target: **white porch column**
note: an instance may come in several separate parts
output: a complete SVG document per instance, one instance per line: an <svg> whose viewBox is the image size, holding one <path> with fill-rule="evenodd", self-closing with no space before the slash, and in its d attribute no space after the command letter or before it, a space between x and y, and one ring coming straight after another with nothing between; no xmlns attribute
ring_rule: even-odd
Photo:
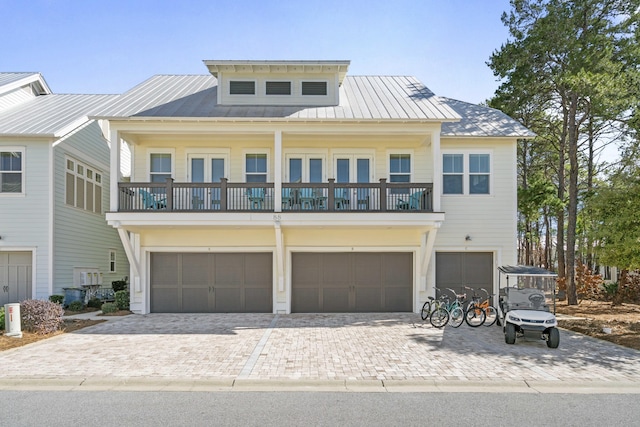
<svg viewBox="0 0 640 427"><path fill-rule="evenodd" d="M120 142L119 131L112 129L109 130L110 150L110 204L109 209L113 212L117 212L119 199L118 194L118 184L121 179L120 172Z"/></svg>
<svg viewBox="0 0 640 427"><path fill-rule="evenodd" d="M430 262L433 254L433 250L435 242L436 236L439 227L439 223L437 225L422 235L421 242L421 246L420 273L420 291L427 291L427 274Z"/></svg>
<svg viewBox="0 0 640 427"><path fill-rule="evenodd" d="M431 134L431 150L433 165L433 206L434 212L441 212L441 203L442 181L442 164L440 144L440 128L438 131Z"/></svg>
<svg viewBox="0 0 640 427"><path fill-rule="evenodd" d="M274 212L282 212L282 160L282 130L277 130L274 135Z"/></svg>

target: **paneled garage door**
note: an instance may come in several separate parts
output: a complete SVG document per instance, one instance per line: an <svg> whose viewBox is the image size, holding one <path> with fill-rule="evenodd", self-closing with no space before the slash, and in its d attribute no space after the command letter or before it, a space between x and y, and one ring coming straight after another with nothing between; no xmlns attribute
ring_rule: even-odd
<svg viewBox="0 0 640 427"><path fill-rule="evenodd" d="M436 252L436 284L439 289L451 288L460 293L469 292L463 288L466 286L472 288L484 288L489 294L493 293L493 253L489 252Z"/></svg>
<svg viewBox="0 0 640 427"><path fill-rule="evenodd" d="M151 253L151 312L162 313L213 313L236 312L272 312L272 253L267 253Z"/></svg>
<svg viewBox="0 0 640 427"><path fill-rule="evenodd" d="M0 306L9 303L16 303L32 297L32 252L0 252Z"/></svg>
<svg viewBox="0 0 640 427"><path fill-rule="evenodd" d="M292 253L292 312L412 312L413 266L413 253Z"/></svg>

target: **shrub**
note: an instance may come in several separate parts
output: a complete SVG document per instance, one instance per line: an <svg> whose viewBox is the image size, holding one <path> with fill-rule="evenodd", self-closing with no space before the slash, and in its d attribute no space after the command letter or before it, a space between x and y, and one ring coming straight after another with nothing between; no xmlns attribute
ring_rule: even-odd
<svg viewBox="0 0 640 427"><path fill-rule="evenodd" d="M119 310L129 310L130 302L130 296L129 291L124 290L120 290L120 291L115 292L115 303Z"/></svg>
<svg viewBox="0 0 640 427"><path fill-rule="evenodd" d="M5 310L3 306L1 307L0 308L0 330L4 330L5 328Z"/></svg>
<svg viewBox="0 0 640 427"><path fill-rule="evenodd" d="M118 306L114 303L103 303L101 307L103 314L107 314L114 313L118 311Z"/></svg>
<svg viewBox="0 0 640 427"><path fill-rule="evenodd" d="M115 293L116 292L126 290L128 286L126 280L115 280L117 281L112 281L112 287Z"/></svg>
<svg viewBox="0 0 640 427"><path fill-rule="evenodd" d="M77 300L70 303L69 302L68 309L70 311L82 311L84 307L84 303L81 301Z"/></svg>
<svg viewBox="0 0 640 427"><path fill-rule="evenodd" d="M88 307L94 308L98 308L99 309L103 303L102 302L100 299L96 298L93 298L88 301L87 306Z"/></svg>
<svg viewBox="0 0 640 427"><path fill-rule="evenodd" d="M64 299L64 295L52 295L50 296L49 297L49 301L59 304L63 304Z"/></svg>
<svg viewBox="0 0 640 427"><path fill-rule="evenodd" d="M21 314L22 326L25 331L34 332L40 334L46 334L60 330L64 323L63 319L64 309L60 304L45 300L34 300L32 299L21 302Z"/></svg>

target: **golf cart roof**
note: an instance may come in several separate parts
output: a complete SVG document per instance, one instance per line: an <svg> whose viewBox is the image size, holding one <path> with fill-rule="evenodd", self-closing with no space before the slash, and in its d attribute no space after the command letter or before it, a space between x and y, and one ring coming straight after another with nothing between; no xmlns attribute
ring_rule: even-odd
<svg viewBox="0 0 640 427"><path fill-rule="evenodd" d="M498 270L508 276L527 276L550 277L557 277L557 273L552 272L542 268L533 266L526 266L518 265L516 266L502 266L498 267Z"/></svg>

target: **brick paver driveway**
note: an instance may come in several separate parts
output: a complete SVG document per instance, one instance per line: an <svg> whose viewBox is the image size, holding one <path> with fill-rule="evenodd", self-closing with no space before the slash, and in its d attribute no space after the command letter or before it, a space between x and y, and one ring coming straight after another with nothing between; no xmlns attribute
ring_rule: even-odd
<svg viewBox="0 0 640 427"><path fill-rule="evenodd" d="M108 378L154 378L172 380L294 380L468 381L488 383L509 381L622 382L640 386L640 352L562 330L560 348L550 350L543 341L534 339L520 340L514 345L506 345L499 326L472 328L468 327L436 329L421 321L418 315L407 313L384 313L380 314L163 314L133 315L8 351L0 352L0 365L12 368L0 370L0 380L7 382L13 379Z"/></svg>

